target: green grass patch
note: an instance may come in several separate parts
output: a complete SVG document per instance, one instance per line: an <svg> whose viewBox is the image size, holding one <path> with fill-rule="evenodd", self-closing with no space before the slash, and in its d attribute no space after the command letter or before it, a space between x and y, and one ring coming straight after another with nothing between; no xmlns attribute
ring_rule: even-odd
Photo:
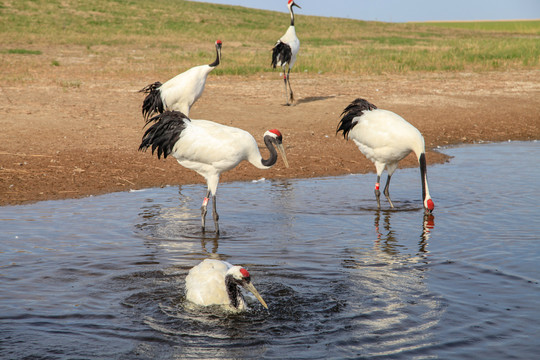
<svg viewBox="0 0 540 360"><path fill-rule="evenodd" d="M16 54L35 55L41 55L43 51L37 50L18 49L8 49L1 52L3 52L9 54Z"/></svg>
<svg viewBox="0 0 540 360"><path fill-rule="evenodd" d="M0 9L0 42L6 49L1 53L40 54L52 46L83 46L96 60L106 64L124 62L121 72L135 75L145 70L166 69L172 74L192 66L211 62L215 56L213 44L219 37L223 42L223 64L213 73L246 75L273 71L270 66L270 50L289 26L289 14L231 6L185 1L155 0L98 0L90 1L68 0L18 0L3 3ZM427 23L389 23L309 16L304 16L300 8L296 13L296 29L301 42L301 49L294 71L306 71L312 73L403 73L421 71L480 71L539 68L540 54L540 21L455 22ZM119 68L105 68L99 71L118 73ZM43 50L23 50L29 46Z"/></svg>
<svg viewBox="0 0 540 360"><path fill-rule="evenodd" d="M431 26L445 28L461 29L485 32L496 32L520 34L535 34L540 35L540 20L524 20L520 21L486 21L464 22L435 22L425 23Z"/></svg>

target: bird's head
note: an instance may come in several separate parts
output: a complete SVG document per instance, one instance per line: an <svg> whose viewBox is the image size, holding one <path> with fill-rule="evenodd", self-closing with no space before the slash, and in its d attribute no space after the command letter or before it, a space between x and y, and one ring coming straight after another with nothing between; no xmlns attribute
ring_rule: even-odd
<svg viewBox="0 0 540 360"><path fill-rule="evenodd" d="M221 53L222 45L222 41L218 39L215 43L217 53L220 63L221 61Z"/></svg>
<svg viewBox="0 0 540 360"><path fill-rule="evenodd" d="M425 213L429 215L430 214L433 212L435 206L433 200L429 197L427 197L424 201L424 203Z"/></svg>
<svg viewBox="0 0 540 360"><path fill-rule="evenodd" d="M286 167L288 168L289 166L287 159L282 142L283 141L283 137L280 131L276 129L265 131L264 138L268 138L276 147L279 151L282 157Z"/></svg>
<svg viewBox="0 0 540 360"><path fill-rule="evenodd" d="M293 1L295 0L288 0L288 5L289 9L293 10L292 9L292 7L295 6L301 9L302 8Z"/></svg>
<svg viewBox="0 0 540 360"><path fill-rule="evenodd" d="M251 282L251 278L249 272L244 268L240 266L232 266L227 272L226 276L230 276L235 284L241 286L252 293L263 306L268 310L268 306L254 286Z"/></svg>

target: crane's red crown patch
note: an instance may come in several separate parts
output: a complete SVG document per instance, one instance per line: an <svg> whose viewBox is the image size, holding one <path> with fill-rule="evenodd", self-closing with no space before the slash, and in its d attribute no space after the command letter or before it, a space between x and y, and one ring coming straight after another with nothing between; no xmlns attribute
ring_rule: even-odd
<svg viewBox="0 0 540 360"><path fill-rule="evenodd" d="M248 277L250 277L250 275L248 271L246 269L242 268L241 267L240 271L243 276L247 278Z"/></svg>
<svg viewBox="0 0 540 360"><path fill-rule="evenodd" d="M279 130L275 129L271 129L273 130L269 130L269 132L273 133L279 137L283 136L282 135Z"/></svg>

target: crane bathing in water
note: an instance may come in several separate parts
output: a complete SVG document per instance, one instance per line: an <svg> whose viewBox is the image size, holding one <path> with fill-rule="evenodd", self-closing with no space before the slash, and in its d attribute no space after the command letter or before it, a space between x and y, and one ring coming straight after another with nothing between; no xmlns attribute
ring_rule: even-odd
<svg viewBox="0 0 540 360"><path fill-rule="evenodd" d="M276 129L266 131L263 137L270 154L269 159L262 159L257 143L251 134L241 129L205 120L192 120L182 113L177 111L167 111L148 120L147 123L156 122L144 132L139 150L145 150L151 146L153 154L157 148L157 156L165 158L172 154L182 166L195 171L204 177L207 182L207 192L202 204L201 210L202 230L205 231L205 218L210 195L212 195L213 205L213 216L216 234L219 234L218 215L216 209L216 193L221 173L235 168L241 161L246 160L259 169L268 169L276 163L278 157L276 147L280 152L285 165L289 167L282 143L282 134Z"/></svg>
<svg viewBox="0 0 540 360"><path fill-rule="evenodd" d="M336 133L342 131L345 139L351 138L366 157L375 164L377 175L377 181L375 185L375 192L378 208L380 208L380 193L379 186L381 174L386 167L388 175L387 181L383 192L392 208L394 207L389 194L389 186L391 178L400 161L412 151L416 154L420 167L423 203L426 213L431 213L434 209L434 203L429 193L427 175L424 138L418 130L400 116L390 111L379 109L374 105L363 99L356 99L344 109Z"/></svg>
<svg viewBox="0 0 540 360"><path fill-rule="evenodd" d="M222 43L220 39L215 42L216 56L215 61L210 64L197 66L190 69L178 75L162 84L158 81L143 88L140 92L147 94L143 102L142 109L142 113L145 120L147 120L154 114L162 113L166 110L174 111L180 111L188 116L191 106L199 99L203 92L208 74L220 64L221 60L221 53Z"/></svg>
<svg viewBox="0 0 540 360"><path fill-rule="evenodd" d="M295 63L298 51L299 51L300 43L295 31L293 6L300 8L293 0L288 0L288 8L290 13L291 19L290 25L286 32L276 43L272 51L272 61L271 65L275 68L280 65L283 70L283 75L287 105L289 105L294 102L293 92L290 84L289 75L291 69ZM289 90L289 95L287 92L287 83Z"/></svg>
<svg viewBox="0 0 540 360"><path fill-rule="evenodd" d="M204 306L215 305L224 305L236 310L243 310L247 309L247 304L238 286L240 286L254 294L258 301L268 310L268 306L251 282L251 278L249 272L241 266L234 266L228 262L211 259L206 259L190 270L186 278L185 286L186 290L186 299L196 304Z"/></svg>

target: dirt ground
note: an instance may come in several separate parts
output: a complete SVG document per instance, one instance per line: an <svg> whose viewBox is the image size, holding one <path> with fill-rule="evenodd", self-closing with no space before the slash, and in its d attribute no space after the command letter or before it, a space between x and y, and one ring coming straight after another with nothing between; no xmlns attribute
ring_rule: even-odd
<svg viewBox="0 0 540 360"><path fill-rule="evenodd" d="M429 73L425 74L362 76L291 73L291 81L298 104L285 107L282 83L278 72L249 77L209 76L203 96L193 107L190 116L195 119L206 119L248 130L260 144L263 157L268 156L261 137L266 130L276 128L282 131L290 168L285 168L281 160L270 170L260 170L245 162L222 176L222 182L266 178L300 178L353 173L374 172L374 166L362 156L352 141L346 141L335 132L341 112L354 98L363 97L378 106L400 114L422 132L426 141L428 164L446 162L448 158L436 150L439 146L485 141L531 140L540 138L540 70L481 73ZM137 152L143 132L143 120L140 112L143 96L138 90L156 80L165 81L173 75L150 78L96 76L95 68L86 75L85 64L74 62L60 70L37 69L35 74L26 75L12 62L2 71L21 72L21 78L29 76L36 80L17 82L12 80L0 86L0 107L2 129L0 137L0 205L20 204L42 200L70 198L170 184L204 183L204 179L194 172L180 166L174 158L158 159L149 152ZM415 158L411 155L402 162L402 166L417 166Z"/></svg>

